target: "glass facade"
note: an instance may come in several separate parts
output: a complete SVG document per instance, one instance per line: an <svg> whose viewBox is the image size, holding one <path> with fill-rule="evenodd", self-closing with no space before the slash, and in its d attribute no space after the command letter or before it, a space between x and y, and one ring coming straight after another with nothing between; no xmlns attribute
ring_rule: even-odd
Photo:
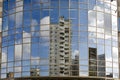
<svg viewBox="0 0 120 80"><path fill-rule="evenodd" d="M118 44L118 31L117 14L116 9L117 11L117 0L4 0L3 3L2 31L2 40L1 69L0 73L2 78L7 78L9 74L16 78L18 77L41 76L48 76L52 77L55 76L59 76L64 77L62 76L89 77L87 76L96 77L103 77L114 78L118 79L119 77Z"/></svg>

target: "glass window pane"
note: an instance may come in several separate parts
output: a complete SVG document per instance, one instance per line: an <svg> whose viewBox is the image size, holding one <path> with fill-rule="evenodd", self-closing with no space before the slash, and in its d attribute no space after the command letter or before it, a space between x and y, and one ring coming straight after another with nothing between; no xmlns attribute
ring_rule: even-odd
<svg viewBox="0 0 120 80"><path fill-rule="evenodd" d="M24 14L24 24L23 22L24 26L30 26L31 20L31 18L30 11L25 11Z"/></svg>
<svg viewBox="0 0 120 80"><path fill-rule="evenodd" d="M62 16L66 19L69 19L69 14L68 16L69 13L68 9L64 8L66 9L60 8L60 16Z"/></svg>
<svg viewBox="0 0 120 80"><path fill-rule="evenodd" d="M31 52L32 50L31 55L33 57L37 57L39 59L38 55L39 57L39 44L37 42L36 44L32 44L31 47Z"/></svg>
<svg viewBox="0 0 120 80"><path fill-rule="evenodd" d="M112 53L111 49L112 50L111 46L105 46L105 49L106 61L112 61L112 56L111 51Z"/></svg>
<svg viewBox="0 0 120 80"><path fill-rule="evenodd" d="M4 17L3 17L2 30L3 31L8 30L8 16Z"/></svg>
<svg viewBox="0 0 120 80"><path fill-rule="evenodd" d="M40 52L39 56L40 54L40 58L48 58L49 56L49 43L47 42L45 43L40 43L39 52Z"/></svg>
<svg viewBox="0 0 120 80"><path fill-rule="evenodd" d="M11 15L9 17L9 29L13 29L15 26L15 14Z"/></svg>
<svg viewBox="0 0 120 80"><path fill-rule="evenodd" d="M70 8L78 8L78 4L79 0L70 0Z"/></svg>
<svg viewBox="0 0 120 80"><path fill-rule="evenodd" d="M13 61L14 59L14 46L9 46L8 49L8 57L9 55L8 60L9 61Z"/></svg>
<svg viewBox="0 0 120 80"><path fill-rule="evenodd" d="M80 55L80 59L88 59L88 48L87 44L84 44L80 43L79 46Z"/></svg>
<svg viewBox="0 0 120 80"><path fill-rule="evenodd" d="M21 27L22 27L22 21L23 13L21 12L17 13L16 14L16 28ZM28 14L27 13L27 15L28 15Z"/></svg>
<svg viewBox="0 0 120 80"><path fill-rule="evenodd" d="M60 0L60 7L63 8L68 8L69 6L69 0Z"/></svg>
<svg viewBox="0 0 120 80"><path fill-rule="evenodd" d="M97 12L97 26L100 27L104 27L104 13L100 12Z"/></svg>
<svg viewBox="0 0 120 80"><path fill-rule="evenodd" d="M22 45L15 45L15 60L21 60L22 54Z"/></svg>
<svg viewBox="0 0 120 80"><path fill-rule="evenodd" d="M57 8L59 5L59 0L51 0L51 4L50 7L55 8Z"/></svg>
<svg viewBox="0 0 120 80"><path fill-rule="evenodd" d="M96 11L88 11L88 24L91 26L96 26ZM81 17L81 19L82 19L82 18Z"/></svg>
<svg viewBox="0 0 120 80"><path fill-rule="evenodd" d="M40 21L40 11L38 10L33 10L32 13L32 20L31 25L39 25Z"/></svg>
<svg viewBox="0 0 120 80"><path fill-rule="evenodd" d="M30 53L31 47L30 49L31 45L29 44L23 44L23 60L28 59L30 59Z"/></svg>
<svg viewBox="0 0 120 80"><path fill-rule="evenodd" d="M88 23L88 11L86 10L80 10L80 15L79 13L80 17L80 24L87 25Z"/></svg>
<svg viewBox="0 0 120 80"><path fill-rule="evenodd" d="M78 10L76 9L70 9L70 14L71 24L73 25L77 25L79 21L78 20Z"/></svg>
<svg viewBox="0 0 120 80"><path fill-rule="evenodd" d="M112 26L111 25L111 15L109 14L104 14L104 21L105 25L104 23L105 29L105 33L109 35L111 35Z"/></svg>
<svg viewBox="0 0 120 80"><path fill-rule="evenodd" d="M50 10L50 22L53 23L58 23L59 21L59 20L58 17L59 19L58 15L59 17L58 10L57 8L54 8Z"/></svg>

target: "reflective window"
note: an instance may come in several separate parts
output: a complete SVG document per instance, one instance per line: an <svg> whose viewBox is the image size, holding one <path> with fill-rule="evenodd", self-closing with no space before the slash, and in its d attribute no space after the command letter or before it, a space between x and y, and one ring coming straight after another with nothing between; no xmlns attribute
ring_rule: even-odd
<svg viewBox="0 0 120 80"><path fill-rule="evenodd" d="M117 7L117 0L60 0L3 0L3 11L2 19L2 29L1 40L2 38L1 52L1 78L6 78L8 73L14 73L14 77L18 77L41 76L51 76L49 77L58 76L68 76L66 77L72 76L76 77L81 76L85 77L92 76L96 77L96 76L104 78L114 78L119 79L118 44L118 32L117 11L116 13Z"/></svg>
<svg viewBox="0 0 120 80"><path fill-rule="evenodd" d="M9 46L8 49L8 57L9 55L8 60L9 61L14 61L14 46Z"/></svg>
<svg viewBox="0 0 120 80"><path fill-rule="evenodd" d="M100 12L97 12L97 27L102 27L100 28L104 27L104 13Z"/></svg>
<svg viewBox="0 0 120 80"><path fill-rule="evenodd" d="M22 45L15 45L15 60L21 60L22 54Z"/></svg>
<svg viewBox="0 0 120 80"><path fill-rule="evenodd" d="M22 21L23 13L21 12L17 13L16 14L16 28L21 27L22 27Z"/></svg>
<svg viewBox="0 0 120 80"><path fill-rule="evenodd" d="M86 10L80 10L79 14L80 12L79 16L80 14L80 24L87 25L88 23L88 11Z"/></svg>
<svg viewBox="0 0 120 80"><path fill-rule="evenodd" d="M91 26L96 26L96 11L88 11L88 22L89 20L88 24Z"/></svg>
<svg viewBox="0 0 120 80"><path fill-rule="evenodd" d="M105 23L104 21L105 25L104 23L105 29L105 33L110 35L111 33L111 16L108 14L104 14L104 19Z"/></svg>

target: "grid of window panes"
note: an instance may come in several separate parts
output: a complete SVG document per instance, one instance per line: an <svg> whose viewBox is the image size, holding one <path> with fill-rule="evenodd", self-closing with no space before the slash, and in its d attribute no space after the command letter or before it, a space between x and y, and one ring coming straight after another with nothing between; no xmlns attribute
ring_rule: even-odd
<svg viewBox="0 0 120 80"><path fill-rule="evenodd" d="M4 0L3 3L3 8L2 41L2 50L1 73L1 78L6 78L8 73L12 72L14 73L14 77L20 77L31 76L31 69L38 69L38 72L39 76L48 76L50 75L49 71L50 71L49 65L52 65L49 60L50 52L50 25L55 24L59 24L59 19L62 15L65 19L71 20L71 25L68 25L71 27L71 31L72 33L68 36L71 36L70 54L69 59L71 61L68 65L72 68L69 68L70 73L66 76L94 76L103 77L118 78L119 74L118 63L118 40L117 15L117 0ZM55 63L56 64L56 68L60 66ZM61 71L57 71L59 75L59 73ZM65 76L67 75L62 75Z"/></svg>

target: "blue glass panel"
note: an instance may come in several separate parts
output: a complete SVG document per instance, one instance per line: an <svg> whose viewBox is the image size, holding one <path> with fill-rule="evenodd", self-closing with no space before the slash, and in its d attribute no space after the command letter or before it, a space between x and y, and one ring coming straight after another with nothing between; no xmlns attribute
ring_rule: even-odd
<svg viewBox="0 0 120 80"><path fill-rule="evenodd" d="M31 20L31 16L30 11L26 11L25 13L24 11L24 26L30 26Z"/></svg>
<svg viewBox="0 0 120 80"><path fill-rule="evenodd" d="M41 58L48 58L49 56L49 45L46 41L46 43L40 43L39 51L41 53L39 54Z"/></svg>
<svg viewBox="0 0 120 80"><path fill-rule="evenodd" d="M40 3L40 0L32 0L32 3Z"/></svg>
<svg viewBox="0 0 120 80"><path fill-rule="evenodd" d="M60 0L60 7L63 8L68 8L69 6L69 0Z"/></svg>
<svg viewBox="0 0 120 80"><path fill-rule="evenodd" d="M79 0L79 2L86 3L89 1L87 0Z"/></svg>
<svg viewBox="0 0 120 80"><path fill-rule="evenodd" d="M87 25L88 25L88 11L86 10L80 10L80 24Z"/></svg>
<svg viewBox="0 0 120 80"><path fill-rule="evenodd" d="M51 4L50 7L54 8L58 8L59 4L59 0L51 0Z"/></svg>
<svg viewBox="0 0 120 80"><path fill-rule="evenodd" d="M9 5L11 5L7 8L11 9L15 7L15 0L9 0Z"/></svg>
<svg viewBox="0 0 120 80"><path fill-rule="evenodd" d="M3 5L3 15L7 15L8 13L8 0L4 0Z"/></svg>
<svg viewBox="0 0 120 80"><path fill-rule="evenodd" d="M54 8L50 10L50 22L53 23L58 23L59 19L58 20L59 13L57 8Z"/></svg>
<svg viewBox="0 0 120 80"><path fill-rule="evenodd" d="M62 15L65 19L69 19L69 15L67 14L69 14L69 10L65 8L66 9L60 8L60 18Z"/></svg>
<svg viewBox="0 0 120 80"><path fill-rule="evenodd" d="M38 10L33 10L32 13L32 20L31 25L39 25L40 21L40 11Z"/></svg>
<svg viewBox="0 0 120 80"><path fill-rule="evenodd" d="M70 0L70 8L78 8L79 2L78 4L78 0Z"/></svg>
<svg viewBox="0 0 120 80"><path fill-rule="evenodd" d="M8 16L4 17L3 18L3 22L2 27L2 31L8 30Z"/></svg>
<svg viewBox="0 0 120 80"><path fill-rule="evenodd" d="M14 15L9 15L9 29L13 29L15 26L15 15L13 14Z"/></svg>
<svg viewBox="0 0 120 80"><path fill-rule="evenodd" d="M20 12L16 13L16 21L15 19L16 23L16 28L21 27L22 27L23 23L23 12ZM27 16L27 18L28 18L28 17Z"/></svg>
<svg viewBox="0 0 120 80"><path fill-rule="evenodd" d="M77 25L79 21L78 17L79 19L78 14L78 10L76 9L70 9L70 16L71 24L74 25L72 24Z"/></svg>
<svg viewBox="0 0 120 80"><path fill-rule="evenodd" d="M31 0L24 0L24 10L30 10L31 8Z"/></svg>
<svg viewBox="0 0 120 80"><path fill-rule="evenodd" d="M37 42L36 44L32 44L31 47L32 52L31 50L31 56L34 57L38 57L39 55L39 44Z"/></svg>

